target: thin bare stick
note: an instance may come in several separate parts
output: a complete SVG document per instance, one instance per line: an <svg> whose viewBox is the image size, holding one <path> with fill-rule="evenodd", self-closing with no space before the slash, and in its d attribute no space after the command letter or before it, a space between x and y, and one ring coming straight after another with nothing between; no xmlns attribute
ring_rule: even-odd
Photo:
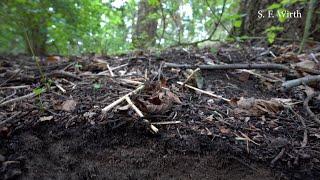
<svg viewBox="0 0 320 180"><path fill-rule="evenodd" d="M22 85L18 86L14 86L4 87L0 87L0 90L7 89L19 89L28 88L31 86L27 85Z"/></svg>
<svg viewBox="0 0 320 180"><path fill-rule="evenodd" d="M283 83L282 84L282 90L284 90L285 91L297 86L304 84L309 84L313 82L317 82L320 81L320 75L315 75L317 76L308 76L301 78L296 79L287 81Z"/></svg>
<svg viewBox="0 0 320 180"><path fill-rule="evenodd" d="M143 118L144 116L142 112L138 109L128 96L126 96L125 99L128 103L134 110L139 116L139 117Z"/></svg>
<svg viewBox="0 0 320 180"><path fill-rule="evenodd" d="M120 79L120 81L126 83L136 85L140 85L144 83L141 82L129 79Z"/></svg>
<svg viewBox="0 0 320 180"><path fill-rule="evenodd" d="M24 100L25 99L27 99L35 97L36 95L33 91L32 93L22 96L12 99L6 101L0 104L0 107L4 106L8 104Z"/></svg>
<svg viewBox="0 0 320 180"><path fill-rule="evenodd" d="M21 114L21 111L20 111L16 113L10 117L5 120L1 121L0 122L0 127L5 124L10 122L10 121L14 119L19 115Z"/></svg>
<svg viewBox="0 0 320 180"><path fill-rule="evenodd" d="M183 86L193 77L196 72L200 71L200 68L198 68L193 71L192 72L183 83L182 86Z"/></svg>
<svg viewBox="0 0 320 180"><path fill-rule="evenodd" d="M144 85L139 86L138 88L131 92L121 97L109 105L102 109L102 113L104 113L104 114L120 103L124 100L126 99L126 97L136 93L144 88Z"/></svg>
<svg viewBox="0 0 320 180"><path fill-rule="evenodd" d="M139 107L136 107L134 103L133 103L129 97L130 96L126 96L125 98L128 103L139 116L139 117L144 118L144 116L142 112L137 108ZM150 124L150 128L154 133L158 133L159 130L152 124L151 125L150 122L148 120L144 119L148 124Z"/></svg>
<svg viewBox="0 0 320 180"><path fill-rule="evenodd" d="M115 76L113 72L108 63L106 64L107 66L107 68L112 78L113 77Z"/></svg>
<svg viewBox="0 0 320 180"><path fill-rule="evenodd" d="M66 90L57 82L55 82L55 85L58 89L64 93L66 93Z"/></svg>
<svg viewBox="0 0 320 180"><path fill-rule="evenodd" d="M206 94L215 98L224 100L224 101L228 102L232 101L230 99L224 98L221 96L214 94L210 92L199 89L194 87L187 84L184 85L184 86L194 90L201 93ZM180 85L183 85L183 83L181 82L176 82Z"/></svg>
<svg viewBox="0 0 320 180"><path fill-rule="evenodd" d="M129 65L128 63L121 65L110 69L113 71L116 70Z"/></svg>
<svg viewBox="0 0 320 180"><path fill-rule="evenodd" d="M165 125L178 124L183 123L180 121L164 121L160 122L153 122L150 124L159 125Z"/></svg>
<svg viewBox="0 0 320 180"><path fill-rule="evenodd" d="M196 65L180 64L170 63L166 63L165 62L164 67L169 68L185 68L183 69L190 68L199 68L205 70L223 70L242 69L261 69L280 70L289 71L290 69L286 66L279 64L272 63L264 64L230 64L212 65Z"/></svg>

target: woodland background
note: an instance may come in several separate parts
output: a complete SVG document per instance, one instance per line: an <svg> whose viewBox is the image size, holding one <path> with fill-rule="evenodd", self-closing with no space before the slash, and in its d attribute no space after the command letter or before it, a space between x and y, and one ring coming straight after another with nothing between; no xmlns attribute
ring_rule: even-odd
<svg viewBox="0 0 320 180"><path fill-rule="evenodd" d="M277 38L281 40L297 41L302 40L309 4L314 3L308 37L319 41L319 2L315 0L309 1L303 0L202 0L101 0L3 0L0 3L0 53L31 53L30 48L34 50L36 55L55 54L69 55L85 53L112 54L135 49L158 49L176 46L193 46L204 45L219 41L240 41L250 39L264 39L271 45ZM298 10L302 11L302 19L289 19L283 18L267 19L258 19L258 10Z"/></svg>

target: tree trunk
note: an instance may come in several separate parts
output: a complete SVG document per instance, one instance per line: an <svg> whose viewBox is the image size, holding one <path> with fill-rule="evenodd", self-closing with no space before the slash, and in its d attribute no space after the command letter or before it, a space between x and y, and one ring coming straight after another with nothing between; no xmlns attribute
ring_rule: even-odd
<svg viewBox="0 0 320 180"><path fill-rule="evenodd" d="M27 52L31 55L33 55L32 52L33 50L34 55L38 56L42 56L47 54L47 49L46 45L47 37L47 30L45 20L45 18L42 18L40 22L36 24L31 27L30 28L27 34L29 36L25 40ZM32 49L32 50L30 49L31 47Z"/></svg>
<svg viewBox="0 0 320 180"><path fill-rule="evenodd" d="M156 41L157 21L158 21L157 14L158 6L150 4L148 0L142 0L139 2L138 11L138 17L137 22L135 27L135 31L133 37L133 45L137 48L144 49L148 47L149 46L154 46Z"/></svg>

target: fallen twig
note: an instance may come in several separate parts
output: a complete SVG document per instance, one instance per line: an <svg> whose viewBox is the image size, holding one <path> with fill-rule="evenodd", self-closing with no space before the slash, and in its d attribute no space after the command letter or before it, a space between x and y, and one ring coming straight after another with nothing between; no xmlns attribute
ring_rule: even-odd
<svg viewBox="0 0 320 180"><path fill-rule="evenodd" d="M121 65L110 69L113 71L116 70L129 65L128 63Z"/></svg>
<svg viewBox="0 0 320 180"><path fill-rule="evenodd" d="M200 71L200 68L198 68L192 71L192 72L183 83L182 86L183 86L193 77L196 72Z"/></svg>
<svg viewBox="0 0 320 180"><path fill-rule="evenodd" d="M182 122L180 121L164 121L160 122L153 122L150 124L159 125L165 125L178 124Z"/></svg>
<svg viewBox="0 0 320 180"><path fill-rule="evenodd" d="M317 82L320 81L320 75L315 75L317 76L308 76L301 78L296 79L287 81L283 83L282 84L282 90L284 90L285 91L290 89L296 86L298 86L304 84L308 84L313 82Z"/></svg>
<svg viewBox="0 0 320 180"><path fill-rule="evenodd" d="M5 89L19 89L28 88L31 86L29 85L22 85L18 86L12 86L4 87L0 87L0 90Z"/></svg>
<svg viewBox="0 0 320 180"><path fill-rule="evenodd" d="M5 120L1 121L0 122L0 127L5 124L16 118L17 116L21 114L20 110L19 112L16 113L10 117Z"/></svg>
<svg viewBox="0 0 320 180"><path fill-rule="evenodd" d="M35 97L36 95L33 91L32 93L22 96L12 99L6 101L0 104L0 107L4 106L8 104L24 100L25 99L27 99Z"/></svg>
<svg viewBox="0 0 320 180"><path fill-rule="evenodd" d="M230 99L224 98L221 96L214 94L210 92L199 89L194 87L187 84L184 84L184 86L194 90L201 93L206 94L215 98L224 100L224 101L228 102L232 101ZM178 84L183 86L183 83L181 82L177 82Z"/></svg>
<svg viewBox="0 0 320 180"><path fill-rule="evenodd" d="M166 63L165 62L164 67L178 68L199 68L205 70L219 70L244 69L271 69L288 71L290 70L288 67L280 64L268 63L270 64L231 64L213 65L196 65L180 64L170 63Z"/></svg>
<svg viewBox="0 0 320 180"><path fill-rule="evenodd" d="M314 121L316 121L319 125L320 123L320 121L317 117L311 110L308 104L309 104L309 101L314 97L320 94L318 93L320 92L315 92L317 93L314 93L308 96L307 97L304 101L303 105L305 110L306 110L310 117L314 119Z"/></svg>
<svg viewBox="0 0 320 180"><path fill-rule="evenodd" d="M113 72L108 63L107 64L107 68L112 78L113 77L115 76Z"/></svg>
<svg viewBox="0 0 320 180"><path fill-rule="evenodd" d="M109 105L102 109L102 113L106 113L107 112L120 103L124 100L126 99L126 97L136 93L144 88L144 85L139 86L138 88L131 92L121 97Z"/></svg>
<svg viewBox="0 0 320 180"><path fill-rule="evenodd" d="M125 96L125 99L128 103L139 116L139 117L144 118L144 116L142 112L137 108L139 107L136 107L134 103L133 103L129 97L130 96ZM152 124L151 125L150 122L148 120L144 119L148 124L150 124L150 128L154 133L158 133L159 130Z"/></svg>

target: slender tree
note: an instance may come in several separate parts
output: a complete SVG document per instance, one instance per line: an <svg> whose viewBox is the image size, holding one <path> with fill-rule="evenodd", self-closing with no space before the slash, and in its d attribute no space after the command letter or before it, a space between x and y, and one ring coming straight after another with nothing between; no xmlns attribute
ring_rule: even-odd
<svg viewBox="0 0 320 180"><path fill-rule="evenodd" d="M133 37L133 43L134 47L141 49L145 49L149 46L154 46L156 42L156 34L157 30L158 18L159 18L157 12L159 8L160 3L158 0L154 1L146 0L141 0L139 3L138 7L137 22L135 26L135 31Z"/></svg>

